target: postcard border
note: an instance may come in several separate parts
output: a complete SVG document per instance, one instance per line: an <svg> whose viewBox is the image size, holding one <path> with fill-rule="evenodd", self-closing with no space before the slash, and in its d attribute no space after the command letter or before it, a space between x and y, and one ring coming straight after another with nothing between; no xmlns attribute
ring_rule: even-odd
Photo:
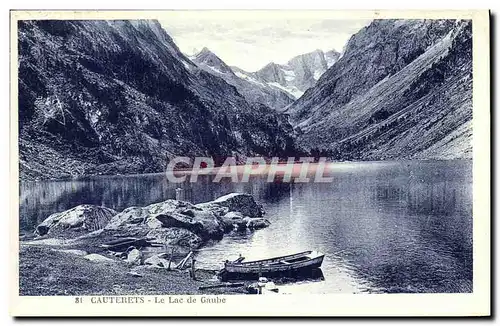
<svg viewBox="0 0 500 326"><path fill-rule="evenodd" d="M9 313L13 316L487 316L491 314L490 270L491 245L490 178L490 87L489 14L488 10L456 11L433 10L429 11L346 10L308 11L286 10L282 11L267 10L259 11L259 15L285 15L314 17L325 16L341 19L380 18L472 19L473 23L473 211L473 276L473 293L467 294L343 294L267 296L224 295L227 304L205 304L201 303L159 306L155 304L129 304L113 305L85 303L76 305L74 297L41 297L19 296L19 174L18 131L17 21L25 19L145 19L159 18L163 13L173 11L11 11L10 67L10 220L11 272ZM210 14L233 19L243 10L213 10ZM174 10L175 15L192 15L194 11Z"/></svg>

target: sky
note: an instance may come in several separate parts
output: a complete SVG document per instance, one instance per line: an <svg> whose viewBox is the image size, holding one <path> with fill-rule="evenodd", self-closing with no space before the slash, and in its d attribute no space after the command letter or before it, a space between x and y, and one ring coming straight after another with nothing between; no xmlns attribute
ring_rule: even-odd
<svg viewBox="0 0 500 326"><path fill-rule="evenodd" d="M341 52L349 38L363 27L370 23L371 19L343 19L339 17L331 17L326 13L304 14L304 12L251 12L243 14L239 12L229 12L193 11L191 12L171 12L166 16L159 19L162 26L173 39L183 53L192 55L200 51L203 47L207 47L229 65L238 67L248 71L256 71L271 62L280 63L285 63L294 56L319 49L326 51L333 49Z"/></svg>

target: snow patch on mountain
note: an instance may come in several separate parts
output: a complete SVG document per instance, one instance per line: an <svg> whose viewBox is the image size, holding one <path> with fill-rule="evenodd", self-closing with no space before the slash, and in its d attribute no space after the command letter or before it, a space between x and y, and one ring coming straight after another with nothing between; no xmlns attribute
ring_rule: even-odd
<svg viewBox="0 0 500 326"><path fill-rule="evenodd" d="M254 78L249 75L239 72L235 72L236 76L238 76L238 77L261 86L265 87L266 85L263 83Z"/></svg>
<svg viewBox="0 0 500 326"><path fill-rule="evenodd" d="M325 71L317 70L315 72L314 70L313 78L316 80L318 80L324 72Z"/></svg>
<svg viewBox="0 0 500 326"><path fill-rule="evenodd" d="M315 50L315 51L294 57L285 64L280 64L272 63L268 64L258 71L246 74L253 76L262 82L285 91L292 97L296 99L303 95L305 91L315 85L317 80L324 74L326 70L334 64L338 59L340 55L337 51L333 50L325 52L321 50Z"/></svg>
<svg viewBox="0 0 500 326"><path fill-rule="evenodd" d="M289 87L282 86L282 85L276 82L269 82L268 85L284 91L290 94L296 98L298 98L303 95L304 92L300 91L297 87L293 86Z"/></svg>
<svg viewBox="0 0 500 326"><path fill-rule="evenodd" d="M224 79L230 84L236 87L240 93L244 95L250 101L256 101L267 105L276 109L283 109L302 96L306 90L315 85L317 81L324 74L327 69L337 61L340 55L337 51L333 50L325 52L318 50L291 58L286 64L278 64L271 62L258 71L252 72L248 72L235 66L229 67L216 55L207 48L202 48L204 49L190 59L199 66L199 67Z"/></svg>
<svg viewBox="0 0 500 326"><path fill-rule="evenodd" d="M205 47L199 53L194 56L193 60L200 68L209 73L222 78L226 82L236 88L240 94L244 96L249 102L256 103L260 103L274 109L282 109L292 103L295 98L290 95L284 90L275 88L260 80L251 73L246 72L236 67L230 67L221 59L215 54Z"/></svg>
<svg viewBox="0 0 500 326"><path fill-rule="evenodd" d="M294 71L292 70L283 70L285 76L285 80L288 82L290 82L294 80L296 76Z"/></svg>

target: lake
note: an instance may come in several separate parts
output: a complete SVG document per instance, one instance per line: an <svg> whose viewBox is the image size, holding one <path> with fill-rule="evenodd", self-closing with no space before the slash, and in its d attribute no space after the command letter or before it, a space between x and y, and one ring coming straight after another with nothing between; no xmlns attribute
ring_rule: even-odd
<svg viewBox="0 0 500 326"><path fill-rule="evenodd" d="M406 161L401 162L380 162L336 163L328 165L334 182L328 183L266 182L266 177L255 176L247 183L211 183L212 176L205 176L196 183L176 184L168 183L164 174L89 177L82 180L26 182L20 184L20 232L32 232L37 225L52 213L65 210L80 204L96 204L120 210L130 206L142 206L175 197L176 188L182 187L194 203L209 201L231 192L244 192L252 194L265 208L271 227L253 232L227 234L222 241L210 243L197 254L199 267L221 268L224 259L236 259L240 253L248 260L288 254L308 250L318 250L325 254L321 278L282 285L281 291L289 293L434 292L472 292L472 161Z"/></svg>

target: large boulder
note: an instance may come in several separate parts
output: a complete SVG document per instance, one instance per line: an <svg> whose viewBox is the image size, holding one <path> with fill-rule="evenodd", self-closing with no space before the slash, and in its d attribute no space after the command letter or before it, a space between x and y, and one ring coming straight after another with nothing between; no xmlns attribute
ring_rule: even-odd
<svg viewBox="0 0 500 326"><path fill-rule="evenodd" d="M157 215L162 214L174 213L179 210L188 209L193 207L193 205L189 203L170 199L159 203L155 203L145 207L129 207L113 217L110 222L106 225L105 229L110 230L126 229L128 227L144 227L150 229L163 227L162 223L156 218Z"/></svg>
<svg viewBox="0 0 500 326"><path fill-rule="evenodd" d="M40 236L48 234L52 235L87 232L90 232L102 229L106 226L113 216L118 213L114 210L106 207L83 204L62 212L52 214L40 224L36 227L35 234Z"/></svg>
<svg viewBox="0 0 500 326"><path fill-rule="evenodd" d="M142 252L136 248L129 248L131 249L127 251L127 255L126 262L130 265L140 265L142 264L143 256Z"/></svg>
<svg viewBox="0 0 500 326"><path fill-rule="evenodd" d="M226 231L230 231L236 228L237 229L246 228L246 225L245 216L238 212L229 212L224 215L220 217L220 220L223 225L223 226Z"/></svg>
<svg viewBox="0 0 500 326"><path fill-rule="evenodd" d="M123 226L128 225L136 225L145 224L146 220L149 215L148 209L141 207L129 207L124 210L120 213L115 215L109 222L105 227L105 229L117 229Z"/></svg>
<svg viewBox="0 0 500 326"><path fill-rule="evenodd" d="M196 205L196 207L210 210L215 212L217 210L217 206L227 208L227 210L224 214L230 211L240 212L242 214L249 217L260 217L264 215L264 211L261 205L256 203L252 195L248 194L240 193L231 193L224 196L218 198L210 202L200 204Z"/></svg>
<svg viewBox="0 0 500 326"><path fill-rule="evenodd" d="M38 226L37 231L39 235L61 231L76 230L86 232L75 236L72 240L84 240L96 246L116 240L127 238L136 238L147 243L153 242L190 249L199 248L204 242L212 239L217 240L221 239L225 233L235 228L256 228L265 227L265 220L252 220L263 214L262 207L256 203L251 195L234 193L221 197L211 202L197 205L172 199L142 207L130 207L119 213L107 208L89 205L81 205L67 211L51 215L48 219Z"/></svg>
<svg viewBox="0 0 500 326"><path fill-rule="evenodd" d="M132 207L127 209L113 217L106 227L105 230L114 230L122 233L121 236L136 236L154 229L177 228L183 228L195 234L204 239L221 239L225 230L215 214L210 211L196 207L190 203L174 200L168 200L163 202L152 204L146 207Z"/></svg>
<svg viewBox="0 0 500 326"><path fill-rule="evenodd" d="M168 228L159 228L151 230L147 235L147 238L152 240L155 242L163 244L170 248L170 246L183 247L189 249L196 249L200 247L204 240L194 233L186 229L182 228L174 227Z"/></svg>
<svg viewBox="0 0 500 326"><path fill-rule="evenodd" d="M161 254L154 255L148 258L144 261L144 265L148 265L161 268L167 268L169 264L169 258L167 254L165 253L159 253ZM174 263L171 263L171 267L174 266Z"/></svg>
<svg viewBox="0 0 500 326"><path fill-rule="evenodd" d="M230 212L221 217L221 221L223 224L226 230L232 230L234 229L241 230L239 231L248 229L255 230L268 227L271 223L267 219L260 217L253 218L248 216L244 216L238 212Z"/></svg>
<svg viewBox="0 0 500 326"><path fill-rule="evenodd" d="M150 214L158 214L166 212L171 212L184 209L189 209L194 207L194 205L188 202L171 199L165 201L157 203L152 204L146 207Z"/></svg>
<svg viewBox="0 0 500 326"><path fill-rule="evenodd" d="M246 226L248 229L252 229L255 230L265 228L269 226L271 224L267 219L263 218L250 218L248 217L244 219L245 224L246 222Z"/></svg>
<svg viewBox="0 0 500 326"><path fill-rule="evenodd" d="M162 226L166 228L170 228L174 227L186 229L198 235L204 239L222 239L224 232L224 228L216 216L211 212L207 210L193 209L186 209L170 213L162 213L154 216L154 218L161 222Z"/></svg>

